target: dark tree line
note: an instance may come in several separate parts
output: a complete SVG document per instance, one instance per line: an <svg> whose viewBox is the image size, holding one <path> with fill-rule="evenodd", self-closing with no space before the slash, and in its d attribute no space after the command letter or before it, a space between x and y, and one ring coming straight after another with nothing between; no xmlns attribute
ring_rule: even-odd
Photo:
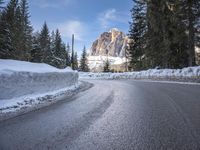
<svg viewBox="0 0 200 150"><path fill-rule="evenodd" d="M167 0L133 0L134 5L131 11L132 17L132 21L130 24L129 36L133 43L129 47L130 68L136 70L159 67L162 68L179 68L196 65L195 62L195 46L199 45L200 27L200 0L179 0L175 1Z"/></svg>
<svg viewBox="0 0 200 150"><path fill-rule="evenodd" d="M54 32L52 30L51 36L46 21L44 24L40 32L33 33L33 28L30 21L30 17L28 4L27 0L10 0L5 8L3 8L3 2L4 1L0 0L0 59L11 59L28 61L32 62L45 63L49 64L58 68L64 68L67 66L74 66L73 69L78 69L78 64L77 55L74 51L70 57L70 46L63 43L60 33L58 29Z"/></svg>

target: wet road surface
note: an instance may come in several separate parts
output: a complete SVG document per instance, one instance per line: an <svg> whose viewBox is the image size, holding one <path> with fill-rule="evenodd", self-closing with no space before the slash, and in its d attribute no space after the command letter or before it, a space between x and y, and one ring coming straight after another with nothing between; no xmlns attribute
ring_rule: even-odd
<svg viewBox="0 0 200 150"><path fill-rule="evenodd" d="M0 123L0 150L26 150L28 149L39 150L51 149L66 150L134 150L200 150L200 85L192 85L138 81L126 80L116 81L98 80L100 81L90 80L95 85L88 90L80 93L70 99L61 101L53 105L41 109Z"/></svg>

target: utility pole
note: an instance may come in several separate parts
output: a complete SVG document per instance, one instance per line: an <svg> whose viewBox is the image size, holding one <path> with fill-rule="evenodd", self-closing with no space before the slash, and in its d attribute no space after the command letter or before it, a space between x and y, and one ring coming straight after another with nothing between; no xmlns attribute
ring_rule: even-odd
<svg viewBox="0 0 200 150"><path fill-rule="evenodd" d="M75 68L74 59L74 34L72 34L72 48L71 61L71 67L74 71Z"/></svg>

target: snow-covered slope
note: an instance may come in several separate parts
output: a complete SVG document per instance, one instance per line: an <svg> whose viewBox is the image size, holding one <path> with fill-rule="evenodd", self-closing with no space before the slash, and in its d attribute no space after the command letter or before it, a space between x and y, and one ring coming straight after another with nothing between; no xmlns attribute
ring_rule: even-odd
<svg viewBox="0 0 200 150"><path fill-rule="evenodd" d="M38 103L34 100L42 99L44 96L48 100L46 96L55 95L61 92L65 92L68 90L75 89L78 85L78 72L71 71L71 68L62 69L58 69L46 64L34 63L27 62L23 61L9 60L4 60L0 59L0 111L7 111L6 108L12 108L13 106L20 109L21 105L24 107L33 103Z"/></svg>
<svg viewBox="0 0 200 150"><path fill-rule="evenodd" d="M126 58L125 57L121 58L122 57L117 57L107 56L109 57L105 56L88 56L88 64L91 71L95 71L98 72L98 70L101 71L103 70L100 68L103 68L105 61L106 63L107 58L110 63L110 65L118 65L122 64L126 62Z"/></svg>
<svg viewBox="0 0 200 150"><path fill-rule="evenodd" d="M81 73L79 74L80 78L85 79L183 79L194 78L200 81L200 66L196 66L198 67L191 67L180 69L150 69L145 71L135 72L116 73Z"/></svg>

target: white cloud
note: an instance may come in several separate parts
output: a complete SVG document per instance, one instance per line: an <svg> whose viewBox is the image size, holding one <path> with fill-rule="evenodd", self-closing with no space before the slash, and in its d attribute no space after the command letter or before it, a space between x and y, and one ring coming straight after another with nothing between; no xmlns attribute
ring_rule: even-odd
<svg viewBox="0 0 200 150"><path fill-rule="evenodd" d="M57 23L58 22L53 22L47 23L48 27L49 27L50 33L51 35L51 31L58 29L59 29L60 32L63 40L66 43L71 42L72 34L74 34L75 35L76 45L75 44L76 50L81 50L82 51L84 45L90 47L90 45L88 45L88 41L90 36L87 24L78 20L66 20L68 21ZM33 24L35 30L34 30L35 32L38 31L40 32L43 25L44 24L40 22L38 23ZM77 52L80 53L79 51Z"/></svg>
<svg viewBox="0 0 200 150"><path fill-rule="evenodd" d="M68 5L73 1L69 0L34 0L34 4L42 8L58 8L62 6L67 6Z"/></svg>
<svg viewBox="0 0 200 150"><path fill-rule="evenodd" d="M116 9L112 8L112 9L107 10L99 14L98 20L100 21L101 25L103 28L107 28L108 27L111 20L115 20L116 18Z"/></svg>
<svg viewBox="0 0 200 150"><path fill-rule="evenodd" d="M67 38L71 38L72 36L73 33L75 35L75 39L80 41L84 41L84 37L87 31L86 26L85 24L77 20L69 20L71 21L67 21L63 23L58 24L57 27L60 30L62 37Z"/></svg>
<svg viewBox="0 0 200 150"><path fill-rule="evenodd" d="M111 8L111 9L106 10L98 15L98 20L100 23L102 28L106 29L110 27L115 23L113 22L123 23L127 24L129 19L130 18L129 13L121 12L117 11L115 8Z"/></svg>

